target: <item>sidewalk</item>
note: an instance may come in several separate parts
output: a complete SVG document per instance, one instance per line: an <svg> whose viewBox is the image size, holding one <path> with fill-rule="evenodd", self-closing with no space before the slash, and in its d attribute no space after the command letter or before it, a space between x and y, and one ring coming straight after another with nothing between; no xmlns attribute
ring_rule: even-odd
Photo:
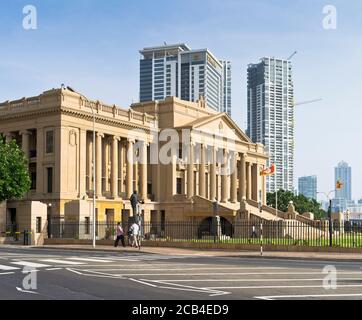
<svg viewBox="0 0 362 320"><path fill-rule="evenodd" d="M105 252L120 253L124 252L138 254L150 254L171 255L209 257L223 257L246 258L274 259L307 260L331 261L352 262L362 262L362 254L350 253L333 253L311 252L264 252L262 257L259 251L239 251L235 250L231 251L223 250L206 250L178 248L156 247L143 247L140 251L137 249L129 247L125 248L120 247L116 248L109 246L103 246L99 245L95 248L88 245L45 245L43 246L36 246L31 248L49 250L68 250L92 252Z"/></svg>

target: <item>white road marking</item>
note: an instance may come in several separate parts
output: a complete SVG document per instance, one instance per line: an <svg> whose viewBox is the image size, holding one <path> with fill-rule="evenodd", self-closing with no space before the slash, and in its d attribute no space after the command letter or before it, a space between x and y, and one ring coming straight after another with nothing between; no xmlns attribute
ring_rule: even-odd
<svg viewBox="0 0 362 320"><path fill-rule="evenodd" d="M19 261L15 262L10 262L13 264L22 266L26 267L37 268L43 268L50 267L50 265L43 264L30 262L26 261Z"/></svg>
<svg viewBox="0 0 362 320"><path fill-rule="evenodd" d="M205 267L189 268L185 267L187 268L169 268L166 270L171 271L183 271L204 270L249 270L260 269L258 268L253 268L233 267ZM93 269L91 270L100 271L135 271L135 269L133 268L126 268L120 267L122 268L112 269L107 269L103 268L99 269ZM164 268L146 268L149 266L139 266L143 268L139 271L161 271L166 269ZM280 268L274 267L276 268L259 268L262 269L282 269L284 268Z"/></svg>
<svg viewBox="0 0 362 320"><path fill-rule="evenodd" d="M0 275L11 275L16 273L14 272L7 272L3 273L0 273Z"/></svg>
<svg viewBox="0 0 362 320"><path fill-rule="evenodd" d="M123 277L116 275L112 275L104 273L104 274L100 272L93 272L89 271L89 273L89 274L83 272L88 272L87 270L82 270L80 271L76 269L67 268L65 269L71 272L75 273L79 275L91 277L107 278L118 279L124 279Z"/></svg>
<svg viewBox="0 0 362 320"><path fill-rule="evenodd" d="M270 296L258 296L254 297L255 299L266 300L272 300L281 299L286 298L284 299L299 298L303 299L308 298L323 298L334 297L338 298L347 297L362 297L362 294L319 294L317 295L311 294L307 295L290 295Z"/></svg>
<svg viewBox="0 0 362 320"><path fill-rule="evenodd" d="M61 270L64 268L48 268L50 269L46 269L46 271L54 271Z"/></svg>
<svg viewBox="0 0 362 320"><path fill-rule="evenodd" d="M221 289L219 290L225 289L223 290L230 289L228 290L235 289L282 289L309 288L324 288L324 286L322 285L292 285L290 286L247 286L227 287L207 287L207 289L214 289L216 290ZM362 287L362 285L338 285L338 288L357 288Z"/></svg>
<svg viewBox="0 0 362 320"><path fill-rule="evenodd" d="M212 276L216 276L239 275L245 275L249 276L250 275L310 275L312 274L321 275L321 272L287 272L271 273L265 272L267 273L250 273L228 272L230 273L219 272L215 273L212 272L208 273L129 273L119 274L117 275L124 276ZM362 275L362 273L360 272L340 272L337 274L351 274ZM142 271L144 270L140 270L138 271ZM122 271L122 269L119 270ZM167 270L170 271L170 269Z"/></svg>
<svg viewBox="0 0 362 320"><path fill-rule="evenodd" d="M130 280L134 282L135 282L149 286L153 287L157 287L159 286L150 283L144 282L144 281L131 278L128 280Z"/></svg>
<svg viewBox="0 0 362 320"><path fill-rule="evenodd" d="M162 286L151 284L153 283L148 283L146 279L139 280L131 278L128 279L132 281L140 283L141 284L146 285L157 288L162 289L174 290L185 291L196 292L208 294L211 296L218 295L225 295L230 293L217 290L215 290L207 288L201 288L189 286L163 283L158 282L167 286ZM170 287L169 285L173 285L175 287Z"/></svg>
<svg viewBox="0 0 362 320"><path fill-rule="evenodd" d="M40 260L42 261L50 263L52 263L64 265L83 265L86 263L78 262L70 261L66 260L54 259L43 259L45 260Z"/></svg>
<svg viewBox="0 0 362 320"><path fill-rule="evenodd" d="M302 282L307 281L305 282L322 281L326 279L322 278L308 279L303 278L299 278L283 279L274 278L272 279L161 279L157 281L162 281L183 282ZM360 278L340 278L342 279L338 279L338 281L347 281L360 280Z"/></svg>
<svg viewBox="0 0 362 320"><path fill-rule="evenodd" d="M70 260L80 261L87 262L92 262L107 263L111 263L115 261L107 260L92 258L80 258L74 257L76 258L67 258Z"/></svg>
<svg viewBox="0 0 362 320"><path fill-rule="evenodd" d="M3 265L0 265L0 270L8 271L12 270L16 270L20 269L20 268Z"/></svg>
<svg viewBox="0 0 362 320"><path fill-rule="evenodd" d="M33 294L38 295L39 293L31 291L24 290L18 287L15 288L19 291L19 292Z"/></svg>

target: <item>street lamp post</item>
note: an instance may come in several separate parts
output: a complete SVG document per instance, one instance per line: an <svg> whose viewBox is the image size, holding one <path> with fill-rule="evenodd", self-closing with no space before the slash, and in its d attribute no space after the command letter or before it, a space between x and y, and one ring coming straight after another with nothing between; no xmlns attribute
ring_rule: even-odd
<svg viewBox="0 0 362 320"><path fill-rule="evenodd" d="M96 151L95 144L96 140L95 127L95 115L93 106L90 104L92 112L93 120L93 141L92 145L93 161L93 207L93 246L95 249L96 245L96 193L97 195L96 188Z"/></svg>
<svg viewBox="0 0 362 320"><path fill-rule="evenodd" d="M332 201L331 196L330 198L331 193L335 192L337 190L331 190L328 194L324 192L318 192L316 193L323 194L327 197L327 198L329 202L328 211L329 230L329 246L332 247L333 247L333 232L332 215Z"/></svg>
<svg viewBox="0 0 362 320"><path fill-rule="evenodd" d="M213 212L214 216L213 223L213 229L214 243L216 243L216 235L218 231L218 214L217 216L218 210L218 201L215 199L214 198L213 205Z"/></svg>

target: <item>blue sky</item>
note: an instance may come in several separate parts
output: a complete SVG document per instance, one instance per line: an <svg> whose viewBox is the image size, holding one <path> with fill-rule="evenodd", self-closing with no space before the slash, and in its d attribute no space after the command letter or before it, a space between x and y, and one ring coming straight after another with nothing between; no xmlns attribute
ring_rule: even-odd
<svg viewBox="0 0 362 320"><path fill-rule="evenodd" d="M296 102L323 97L323 102L296 107L296 148L295 171L296 177L314 174L318 176L318 190L325 191L333 190L334 166L343 159L352 166L353 180L353 198L362 198L362 155L361 148L362 90L361 86L362 58L362 1L358 0L221 0L186 0L180 1L150 0L65 0L61 1L49 0L0 0L0 101L35 95L64 83L73 87L90 97L127 108L132 101L138 101L139 48L167 43L185 42L193 48L209 48L217 57L229 59L233 62L233 118L244 130L246 119L246 68L249 63L256 62L263 56L273 56L286 58L295 50L299 51L293 60ZM23 7L29 4L36 6L38 13L38 30L27 31L22 28ZM326 30L322 28L323 6L336 5L338 16L337 30Z"/></svg>

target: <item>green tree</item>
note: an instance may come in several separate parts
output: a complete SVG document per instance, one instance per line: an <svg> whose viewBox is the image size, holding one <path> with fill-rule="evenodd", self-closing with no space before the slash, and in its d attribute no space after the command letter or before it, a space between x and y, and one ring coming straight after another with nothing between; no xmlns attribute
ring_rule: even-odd
<svg viewBox="0 0 362 320"><path fill-rule="evenodd" d="M18 146L15 140L14 140L9 143L5 143L3 138L0 136L0 202L7 200L16 199L22 198L26 192L28 192L30 188L30 180L28 168L28 163L23 152Z"/></svg>
<svg viewBox="0 0 362 320"><path fill-rule="evenodd" d="M310 199L302 195L295 196L292 192L282 190L278 190L278 210L285 212L287 212L290 201L293 201L296 211L302 214L306 212L310 212L314 214L315 218L316 219L326 218L326 213L321 207L319 203L314 199ZM276 193L267 193L267 205L271 207L275 208L276 200Z"/></svg>

